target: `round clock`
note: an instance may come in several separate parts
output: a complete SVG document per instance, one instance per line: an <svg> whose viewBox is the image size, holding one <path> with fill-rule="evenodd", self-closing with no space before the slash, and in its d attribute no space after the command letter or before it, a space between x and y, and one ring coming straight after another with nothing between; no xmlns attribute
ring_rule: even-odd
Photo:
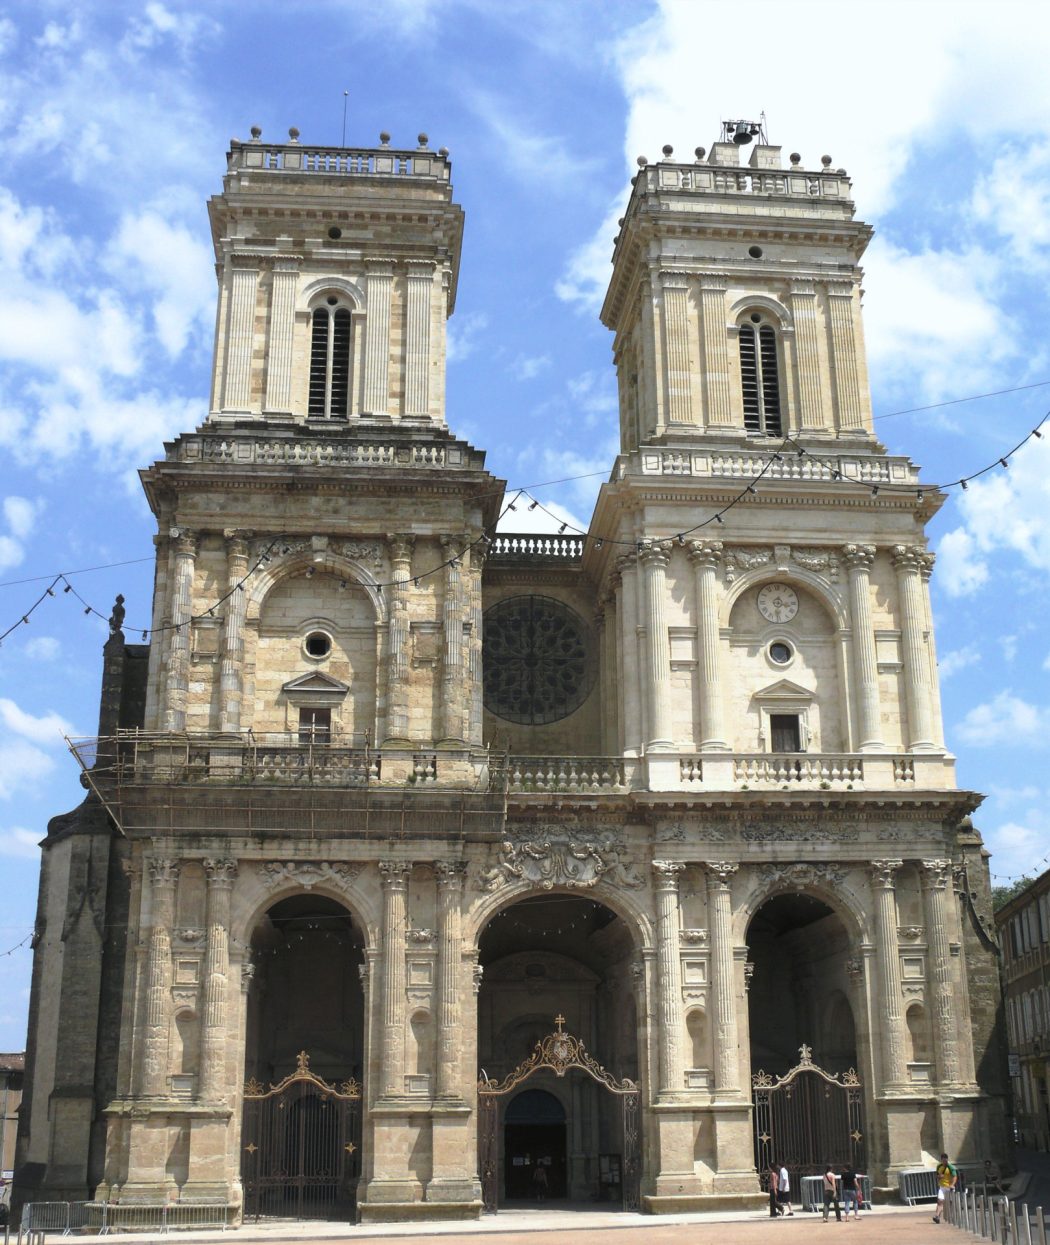
<svg viewBox="0 0 1050 1245"><path fill-rule="evenodd" d="M779 623L788 622L795 617L798 610L798 596L790 586L780 583L771 583L763 587L758 593L757 602L759 611L767 621Z"/></svg>

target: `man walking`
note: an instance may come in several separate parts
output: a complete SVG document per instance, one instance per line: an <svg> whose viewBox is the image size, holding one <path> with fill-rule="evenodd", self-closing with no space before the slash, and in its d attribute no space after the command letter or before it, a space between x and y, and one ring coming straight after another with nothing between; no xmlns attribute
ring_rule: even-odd
<svg viewBox="0 0 1050 1245"><path fill-rule="evenodd" d="M790 1177L786 1165L781 1161L778 1177L778 1203L781 1208L781 1213L790 1216L794 1216L791 1201Z"/></svg>
<svg viewBox="0 0 1050 1245"><path fill-rule="evenodd" d="M958 1179L957 1169L949 1161L947 1153L942 1153L936 1170L937 1178L937 1208L932 1221L939 1224L945 1209L945 1203L956 1187Z"/></svg>

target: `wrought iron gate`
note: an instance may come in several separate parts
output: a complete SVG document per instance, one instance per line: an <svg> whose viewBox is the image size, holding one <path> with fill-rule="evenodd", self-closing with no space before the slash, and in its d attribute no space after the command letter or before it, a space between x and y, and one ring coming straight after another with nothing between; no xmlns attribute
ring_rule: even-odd
<svg viewBox="0 0 1050 1245"><path fill-rule="evenodd" d="M589 1053L581 1040L564 1031L565 1018L559 1014L555 1019L556 1030L537 1042L531 1055L501 1081L493 1081L483 1074L478 1083L479 1125L479 1167L485 1211L495 1213L499 1206L500 1139L498 1126L500 1098L510 1093L539 1071L548 1070L560 1078L574 1068L582 1071L620 1100L622 1129L622 1175L621 1184L622 1206L624 1210L638 1210L640 1206L640 1176L641 1154L639 1109L640 1095L637 1083L629 1079L618 1080L610 1075Z"/></svg>
<svg viewBox="0 0 1050 1245"><path fill-rule="evenodd" d="M761 1070L752 1076L756 1167L761 1174L767 1172L773 1163L783 1164L795 1178L795 1189L801 1176L823 1173L825 1162L840 1170L847 1166L858 1172L866 1171L866 1150L863 1120L863 1095L859 1075L852 1069L840 1075L827 1072L813 1063L811 1047L802 1045L799 1064L778 1080Z"/></svg>
<svg viewBox="0 0 1050 1245"><path fill-rule="evenodd" d="M360 1083L351 1077L335 1087L309 1071L309 1055L304 1051L297 1056L297 1070L267 1090L253 1077L244 1086L242 1138L242 1177L245 1218L276 1217L302 1219L352 1219L360 1166Z"/></svg>

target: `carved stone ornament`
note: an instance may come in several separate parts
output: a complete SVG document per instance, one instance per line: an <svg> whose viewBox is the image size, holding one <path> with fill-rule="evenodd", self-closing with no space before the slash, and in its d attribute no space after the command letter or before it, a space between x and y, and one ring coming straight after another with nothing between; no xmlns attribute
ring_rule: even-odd
<svg viewBox="0 0 1050 1245"><path fill-rule="evenodd" d="M848 975L854 982L858 982L863 978L864 970L863 960L859 958L851 958L846 961L845 968Z"/></svg>
<svg viewBox="0 0 1050 1245"><path fill-rule="evenodd" d="M179 860L156 858L149 858L147 862L151 883L155 886L174 886L177 882L181 865Z"/></svg>
<svg viewBox="0 0 1050 1245"><path fill-rule="evenodd" d="M622 857L627 847L611 834L574 828L552 827L538 833L534 830L522 832L513 839L505 839L497 850L497 862L478 879L478 889L491 892L510 882L525 882L545 890L558 886L582 889L592 888L601 880L632 889L642 888L646 883Z"/></svg>
<svg viewBox="0 0 1050 1245"><path fill-rule="evenodd" d="M435 938L435 930L427 928L412 928L407 931L407 940L418 945L431 945Z"/></svg>
<svg viewBox="0 0 1050 1245"><path fill-rule="evenodd" d="M791 556L794 562L804 569L817 573L824 573L831 582L838 582L840 562L837 554L831 550L811 548L804 549L792 549Z"/></svg>
<svg viewBox="0 0 1050 1245"><path fill-rule="evenodd" d="M882 888L892 888L895 883L896 871L903 867L903 859L888 859L886 860L873 860L870 864L874 886Z"/></svg>
<svg viewBox="0 0 1050 1245"><path fill-rule="evenodd" d="M198 986L180 985L172 987L171 994L173 1004L176 1009L183 1008L194 1008L197 1002L198 994Z"/></svg>
<svg viewBox="0 0 1050 1245"><path fill-rule="evenodd" d="M922 937L925 931L924 927L916 926L900 926L897 931L899 939L903 941L917 941Z"/></svg>
<svg viewBox="0 0 1050 1245"><path fill-rule="evenodd" d="M348 890L360 873L360 866L356 864L302 861L268 862L259 865L258 874L268 889L273 889L285 882L293 882L309 892L315 885L324 883L342 890Z"/></svg>
<svg viewBox="0 0 1050 1245"><path fill-rule="evenodd" d="M744 988L745 992L749 992L755 969L755 963L750 961L746 961L743 966L744 974Z"/></svg>
<svg viewBox="0 0 1050 1245"><path fill-rule="evenodd" d="M756 824L748 825L743 828L740 835L745 841L816 842L821 841L839 841L859 838L859 830L851 827L831 824L810 823L800 828L791 828L783 826Z"/></svg>
<svg viewBox="0 0 1050 1245"><path fill-rule="evenodd" d="M747 548L735 547L724 551L725 577L727 583L732 583L739 574L769 564L773 557L773 551L768 548Z"/></svg>
<svg viewBox="0 0 1050 1245"><path fill-rule="evenodd" d="M734 876L740 868L738 863L722 861L723 862L705 862L704 866L710 878L719 886L725 888L729 887Z"/></svg>
<svg viewBox="0 0 1050 1245"><path fill-rule="evenodd" d="M205 858L202 863L209 884L232 886L238 876L238 865L236 860L230 859L223 859Z"/></svg>
<svg viewBox="0 0 1050 1245"><path fill-rule="evenodd" d="M680 930L680 941L687 945L691 945L706 944L708 940L708 930L705 928L690 928Z"/></svg>
<svg viewBox="0 0 1050 1245"><path fill-rule="evenodd" d="M843 867L827 863L804 863L800 862L783 865L768 864L761 866L758 872L759 879L764 885L789 884L800 886L822 883L833 887L839 885L849 872Z"/></svg>
<svg viewBox="0 0 1050 1245"><path fill-rule="evenodd" d="M173 929L173 940L186 948L203 946L207 932L202 928L186 927Z"/></svg>

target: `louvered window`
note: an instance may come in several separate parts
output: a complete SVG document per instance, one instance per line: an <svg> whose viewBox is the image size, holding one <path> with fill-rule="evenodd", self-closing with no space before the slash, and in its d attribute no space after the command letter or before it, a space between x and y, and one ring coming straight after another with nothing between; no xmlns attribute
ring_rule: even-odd
<svg viewBox="0 0 1050 1245"><path fill-rule="evenodd" d="M330 305L318 308L313 312L308 411L310 417L346 417L348 410L351 363L351 314L346 308Z"/></svg>
<svg viewBox="0 0 1050 1245"><path fill-rule="evenodd" d="M740 326L739 341L745 429L756 435L779 436L782 430L776 330L771 325L761 323L761 317L753 314L751 323Z"/></svg>

